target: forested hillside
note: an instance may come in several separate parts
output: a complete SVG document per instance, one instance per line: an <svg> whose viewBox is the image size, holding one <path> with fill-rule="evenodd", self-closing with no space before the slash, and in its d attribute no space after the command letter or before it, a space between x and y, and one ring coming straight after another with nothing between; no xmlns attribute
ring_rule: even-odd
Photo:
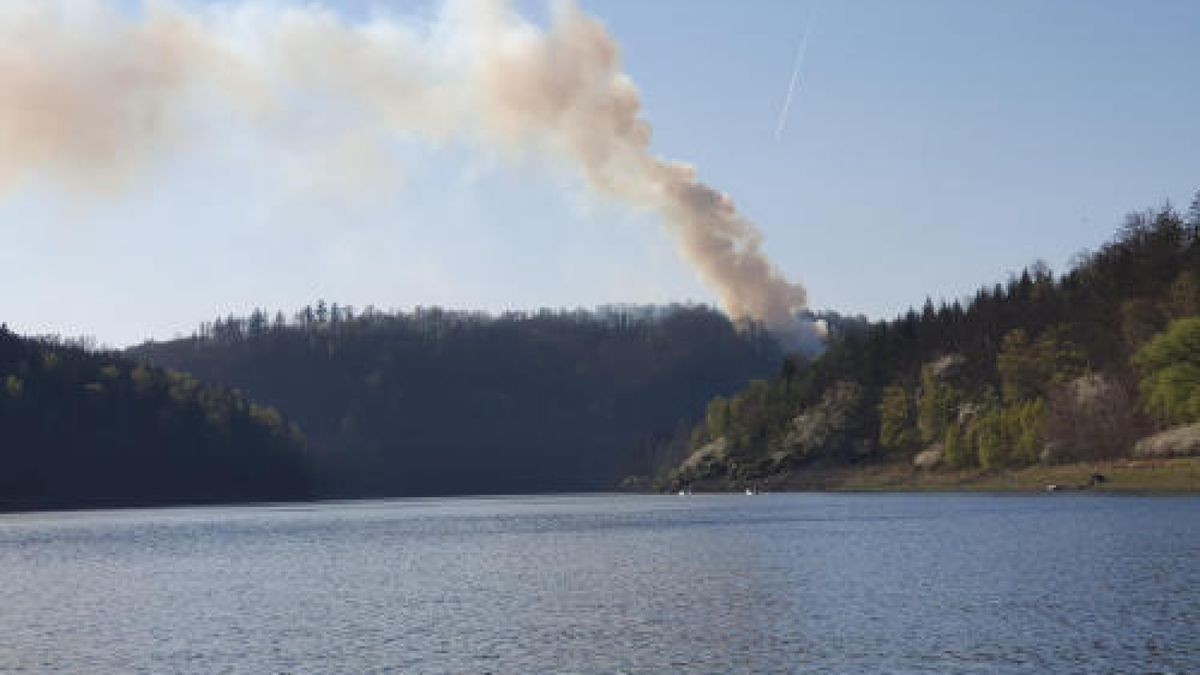
<svg viewBox="0 0 1200 675"><path fill-rule="evenodd" d="M141 364L117 354L93 352L54 340L21 338L0 326L0 509L59 507L88 507L303 499L312 496L306 446L299 434L278 411L248 402L237 393L204 385L188 376Z"/></svg>
<svg viewBox="0 0 1200 675"><path fill-rule="evenodd" d="M427 309L398 314L321 304L288 316L257 311L248 317L228 317L203 325L191 339L146 344L131 351L137 357L238 389L293 416L311 441L324 494L344 496L411 495L585 490L611 487L622 474L654 472L665 460L654 455L673 436L687 437L691 421L712 395L730 394L777 369L782 355L771 337L752 328L739 332L723 315L704 307L611 307L593 311L487 314Z"/></svg>
<svg viewBox="0 0 1200 675"><path fill-rule="evenodd" d="M1189 454L1200 449L1200 417L1200 197L1185 216L1169 208L1130 215L1114 239L1094 252L1081 254L1068 273L1058 276L1039 263L1001 284L979 290L969 301L935 304L928 299L921 310L841 336L812 364L788 359L774 379L756 381L734 397L713 399L687 443L661 450L679 460L673 470L658 474L662 487L706 482L721 485L761 482L831 466L906 461L928 469L993 469L1117 457ZM1140 438L1169 429L1173 431L1139 442Z"/></svg>

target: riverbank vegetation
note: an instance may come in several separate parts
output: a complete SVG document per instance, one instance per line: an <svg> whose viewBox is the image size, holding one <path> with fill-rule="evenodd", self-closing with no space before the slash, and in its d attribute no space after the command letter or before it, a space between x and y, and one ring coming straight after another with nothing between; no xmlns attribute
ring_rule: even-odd
<svg viewBox="0 0 1200 675"><path fill-rule="evenodd" d="M1122 458L1200 454L1200 419L1200 197L1186 215L1169 207L1130 215L1113 240L1093 252L1081 253L1069 271L1058 277L1043 262L1032 265L1004 283L981 289L967 301L925 302L921 310L844 333L811 363L791 357L773 379L756 381L733 397L715 397L685 443L661 451L678 460L656 476L660 489L700 483L731 486L775 480L834 467L909 466L928 472L967 472L993 476L1025 467L1113 461Z"/></svg>

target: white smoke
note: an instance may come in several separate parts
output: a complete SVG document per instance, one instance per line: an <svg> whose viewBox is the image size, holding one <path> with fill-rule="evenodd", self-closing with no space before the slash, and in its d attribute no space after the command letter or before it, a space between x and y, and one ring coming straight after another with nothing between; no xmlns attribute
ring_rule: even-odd
<svg viewBox="0 0 1200 675"><path fill-rule="evenodd" d="M654 156L636 87L621 70L618 46L600 23L568 2L555 3L549 27L539 27L520 17L505 0L449 1L432 27L419 28L391 18L351 24L332 11L318 7L251 3L200 10L165 0L149 2L131 17L102 0L7 0L0 11L0 190L30 175L45 175L73 184L120 188L160 154L182 151L192 137L190 120L196 107L220 107L264 128L278 127L315 106L339 108L344 127L323 130L332 147L400 137L438 142L461 141L518 153L534 152L573 163L594 191L660 215L683 256L733 319L760 321L798 347L822 339L822 327L796 317L808 304L804 287L786 280L762 252L762 235L722 193L698 181L693 167Z"/></svg>

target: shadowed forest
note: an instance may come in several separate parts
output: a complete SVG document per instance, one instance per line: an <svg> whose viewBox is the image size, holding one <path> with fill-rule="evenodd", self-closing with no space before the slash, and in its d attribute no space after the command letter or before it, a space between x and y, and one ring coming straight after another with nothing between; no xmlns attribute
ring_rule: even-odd
<svg viewBox="0 0 1200 675"><path fill-rule="evenodd" d="M55 340L21 338L0 327L0 508L86 507L305 499L313 496L308 451L300 433L276 410L253 403L229 389L202 384L190 376L140 363L118 354L93 352Z"/></svg>
<svg viewBox="0 0 1200 675"><path fill-rule="evenodd" d="M675 435L687 435L692 417L714 393L732 394L754 378L774 373L783 354L766 333L750 325L740 332L724 315L704 307L612 307L594 311L511 313L496 317L434 308L392 313L317 304L288 317L257 311L246 317L228 317L203 324L191 339L140 346L131 355L245 392L256 400L289 412L309 439L323 495L364 496L595 490L611 487L625 473L643 473L656 467L655 450Z"/></svg>

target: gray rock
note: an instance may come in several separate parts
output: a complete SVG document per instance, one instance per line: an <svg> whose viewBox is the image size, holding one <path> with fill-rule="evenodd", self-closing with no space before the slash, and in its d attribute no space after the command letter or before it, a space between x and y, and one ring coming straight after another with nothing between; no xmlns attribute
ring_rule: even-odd
<svg viewBox="0 0 1200 675"><path fill-rule="evenodd" d="M960 354L952 353L943 356L934 361L930 362L924 367L928 369L929 374L936 380L944 382L954 379L963 364L967 363L965 357Z"/></svg>
<svg viewBox="0 0 1200 675"><path fill-rule="evenodd" d="M844 433L849 427L853 413L861 401L862 389L856 382L841 381L834 384L826 393L820 402L793 418L790 429L784 437L780 449L784 455L802 457L830 450L835 445L844 446Z"/></svg>
<svg viewBox="0 0 1200 675"><path fill-rule="evenodd" d="M1178 426L1140 440L1135 446L1133 456L1140 458L1155 458L1200 456L1200 422L1190 425Z"/></svg>
<svg viewBox="0 0 1200 675"><path fill-rule="evenodd" d="M728 452L728 441L724 436L702 446L685 459L680 468L681 472L694 473L711 464L725 459Z"/></svg>
<svg viewBox="0 0 1200 675"><path fill-rule="evenodd" d="M920 469L931 469L939 465L943 461L944 455L944 448L942 443L935 443L916 455L913 460L913 467Z"/></svg>

